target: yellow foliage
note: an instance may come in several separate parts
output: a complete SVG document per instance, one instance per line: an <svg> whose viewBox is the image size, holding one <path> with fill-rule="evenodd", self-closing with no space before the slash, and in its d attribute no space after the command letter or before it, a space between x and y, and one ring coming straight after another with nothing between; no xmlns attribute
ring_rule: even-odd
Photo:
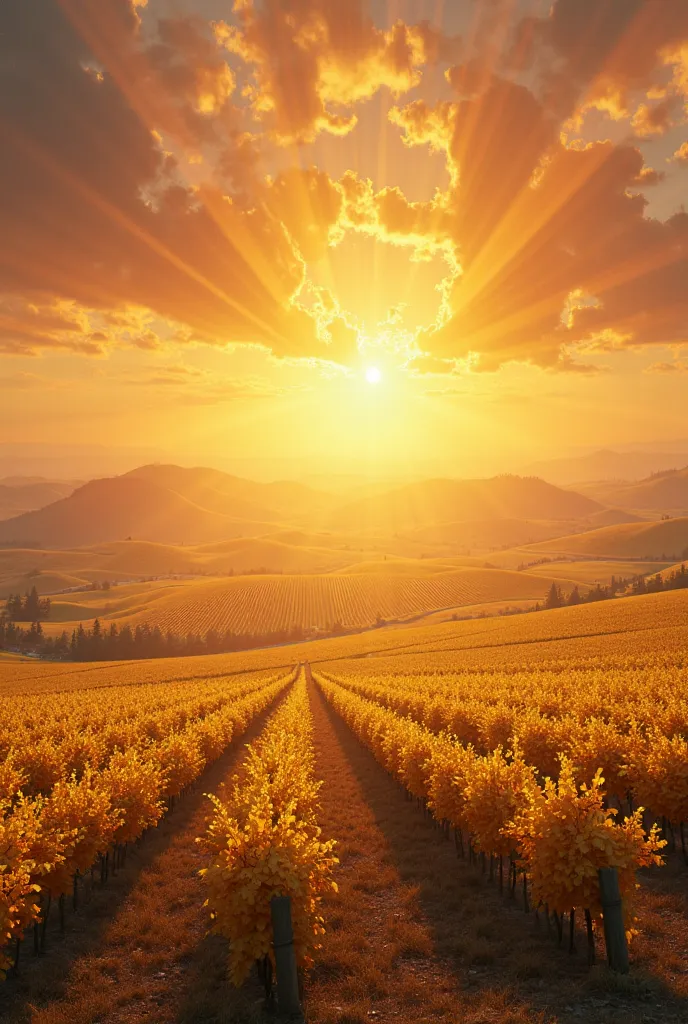
<svg viewBox="0 0 688 1024"><path fill-rule="evenodd" d="M225 803L213 796L214 815L205 837L199 840L210 854L211 864L201 872L206 883L213 930L230 940L230 975L234 985L241 985L256 960L272 953L271 900L275 895L291 896L295 946L298 964L309 965L325 928L319 906L325 892L337 889L330 873L337 861L333 853L334 841L322 841L317 821L319 785L313 774L312 723L305 681L302 674L288 698L272 717L258 741L250 745L242 775L235 777L230 798Z"/></svg>
<svg viewBox="0 0 688 1024"><path fill-rule="evenodd" d="M210 679L204 689L177 682L108 688L108 702L103 702L100 691L60 692L50 695L18 697L0 704L0 950L12 938L21 938L26 928L40 917L40 893L58 896L70 891L75 873L87 871L112 844L130 842L159 821L164 809L164 798L180 793L229 742L293 680L294 674L272 673ZM0 974L10 964L7 956L0 957Z"/></svg>
<svg viewBox="0 0 688 1024"><path fill-rule="evenodd" d="M629 931L632 923L632 898L637 868L660 863L663 845L655 825L646 834L640 809L620 823L616 823L616 810L605 807L602 773L596 769L589 785L577 783L572 760L562 755L558 782L546 777L540 785L538 773L553 756L557 743L547 740L547 717L539 712L522 716L519 734L528 736L530 752L538 751L539 765L532 765L518 742L506 753L500 747L482 756L445 731L438 734L387 706L383 683L370 683L358 669L348 672L342 684L331 675L318 675L316 679L327 699L386 768L414 794L425 798L435 817L469 832L475 845L485 853L499 855L515 854L530 878L533 898L561 914L577 907L589 909L595 917L601 914L598 873L600 867L617 867ZM656 777L664 794L676 795L673 806L678 812L686 773L685 744L674 740L657 744L658 756L652 760L643 755L648 790ZM619 780L623 770L615 731L593 723L586 735L589 742L596 734L606 741L606 756L615 764ZM404 697L393 678L389 680L390 704L403 704ZM555 722L551 735L562 738L563 720ZM358 691L375 693L374 700L360 696ZM422 679L415 695L424 688Z"/></svg>
<svg viewBox="0 0 688 1024"><path fill-rule="evenodd" d="M601 772L596 773L590 786L576 784L572 764L564 758L558 782L547 779L543 788L533 787L527 791L527 803L507 830L530 879L534 899L548 905L550 909L562 914L573 908L587 908L594 917L602 915L597 871L603 867L616 867L619 872L619 882L628 925L632 920L631 899L636 886L635 875L637 868L661 863L660 849L665 845L654 826L646 835L639 810L619 824L615 822L616 810L604 807Z"/></svg>

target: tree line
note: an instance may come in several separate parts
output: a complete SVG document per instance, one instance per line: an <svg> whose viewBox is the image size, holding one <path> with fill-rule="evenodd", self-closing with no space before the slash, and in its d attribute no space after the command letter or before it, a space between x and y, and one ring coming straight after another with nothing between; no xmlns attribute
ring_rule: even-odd
<svg viewBox="0 0 688 1024"><path fill-rule="evenodd" d="M627 579L612 577L609 585L605 586L598 584L581 595L577 584L566 597L559 585L553 582L543 605L536 604L535 610L550 609L589 603L611 599L622 594L634 596L688 588L688 571L684 563L664 577L659 573L650 577L638 576Z"/></svg>
<svg viewBox="0 0 688 1024"><path fill-rule="evenodd" d="M102 661L159 658L224 653L298 642L318 637L342 635L350 631L337 622L329 630L316 632L295 626L288 630L259 633L234 634L229 629L223 632L212 629L204 633L177 633L144 623L133 626L126 624L120 627L114 622L105 627L97 618L90 627L81 624L70 634L65 631L54 637L45 635L40 620L49 614L49 599L39 599L35 589L23 599L15 598L0 615L0 648L33 654L47 660ZM609 586L598 585L583 594L576 585L567 596L558 584L554 581L543 604L537 603L533 610L537 611L589 603L613 598L623 594L631 596L688 588L688 569L683 565L665 576L659 574L649 577L637 576L627 579L612 577ZM39 614L27 629L17 624L27 619L15 618L18 599L22 605L21 615L25 614L26 606L33 611L40 605ZM385 625L379 615L375 626Z"/></svg>
<svg viewBox="0 0 688 1024"><path fill-rule="evenodd" d="M46 636L40 622L32 623L30 628L24 629L4 616L0 616L0 647L33 654L47 660L100 661L178 657L231 652L302 641L311 638L312 634L297 625L288 630L249 634L236 634L228 630L222 632L211 629L204 634L196 633L181 634L144 623L133 626L126 624L120 627L114 622L105 627L97 618L90 627L81 624L69 635L65 630L57 637ZM346 630L337 623L324 635L334 636L343 634Z"/></svg>
<svg viewBox="0 0 688 1024"><path fill-rule="evenodd" d="M18 594L10 594L6 602L5 615L10 621L19 622L39 622L50 618L51 602L50 597L40 598L35 585L30 593L26 593L23 598Z"/></svg>

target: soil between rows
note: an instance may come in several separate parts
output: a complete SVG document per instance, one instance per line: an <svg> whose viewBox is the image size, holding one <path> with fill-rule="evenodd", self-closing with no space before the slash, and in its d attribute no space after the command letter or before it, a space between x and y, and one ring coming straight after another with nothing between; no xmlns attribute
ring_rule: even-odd
<svg viewBox="0 0 688 1024"><path fill-rule="evenodd" d="M590 970L587 966L584 934L579 932L577 955L559 948L542 915L524 914L519 901L499 892L479 870L458 859L453 842L448 842L374 759L324 699L316 685L310 688L315 723L316 773L322 781L320 819L325 837L339 840L338 893L328 898L324 913L327 931L308 989L307 1019L314 1024L359 1024L365 1020L427 1022L440 1019L458 1024L514 1024L582 1021L591 1024L668 1024L688 1021L684 975L669 976L661 967L663 957L686 945L686 918L676 902L664 906L664 933L653 932L660 944L648 958L651 941L643 942L634 953L633 974L627 979L611 975L604 964ZM644 916L653 901L643 888L640 905ZM673 935L673 950L666 939Z"/></svg>
<svg viewBox="0 0 688 1024"><path fill-rule="evenodd" d="M543 920L528 916L476 870L456 858L455 847L438 833L330 708L315 685L310 687L318 779L322 780L320 820L324 837L337 839L340 862L336 875L340 893L328 897L324 909L327 933L306 987L306 1018L309 1024L361 1024L368 1021L427 1022L441 1020L465 1024L547 1024L581 1021L596 1024L686 1024L688 1013L684 975L685 915L669 895L642 890L640 905L649 931L637 941L640 958L630 979L614 979L603 966L590 972L584 961L584 942L577 957L558 949ZM204 858L194 839L203 833L211 808L203 793L216 791L240 769L246 743L258 735L275 704L255 721L247 734L204 774L196 789L130 855L126 868L103 889L95 884L91 901L75 916L69 912L65 937L60 938L54 917L46 956L34 959L25 948L21 975L0 989L0 1021L15 1024L252 1024L265 1021L260 988L253 977L238 993L226 981L227 943L208 935L203 886L198 874Z"/></svg>
<svg viewBox="0 0 688 1024"><path fill-rule="evenodd" d="M10 1024L131 1024L144 1021L153 1024L188 1024L225 1019L214 1016L217 1007L230 1007L241 1016L227 1019L254 1021L262 990L249 984L238 994L226 981L227 943L219 937L207 936L208 914L203 905L205 893L198 873L204 858L195 841L204 831L212 808L205 794L216 791L233 776L243 761L246 744L259 734L276 703L258 715L245 734L208 769L170 815L148 832L141 846L130 848L126 866L102 888L96 877L90 900L86 881L78 914L68 909L65 935L59 935L55 913L49 924L46 955L33 958L30 936L23 944L19 976L0 984L0 1022Z"/></svg>

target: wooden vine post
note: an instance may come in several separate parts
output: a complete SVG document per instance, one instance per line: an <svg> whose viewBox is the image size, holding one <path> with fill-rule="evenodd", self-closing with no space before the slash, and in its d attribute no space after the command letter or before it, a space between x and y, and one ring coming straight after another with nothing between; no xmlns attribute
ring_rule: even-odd
<svg viewBox="0 0 688 1024"><path fill-rule="evenodd" d="M291 907L291 898L287 896L274 896L271 901L271 916L273 931L273 946L275 958L278 1009L279 1013L297 1020L303 1021L299 995L299 983L293 933Z"/></svg>
<svg viewBox="0 0 688 1024"><path fill-rule="evenodd" d="M618 973L627 974L629 970L628 947L624 923L622 903L617 869L612 867L598 869L601 902L603 911L603 922L606 948L609 967Z"/></svg>

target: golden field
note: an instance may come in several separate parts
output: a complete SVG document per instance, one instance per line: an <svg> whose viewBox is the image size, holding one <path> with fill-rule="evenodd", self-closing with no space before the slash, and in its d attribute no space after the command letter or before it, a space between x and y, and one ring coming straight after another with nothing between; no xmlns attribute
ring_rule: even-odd
<svg viewBox="0 0 688 1024"><path fill-rule="evenodd" d="M0 688L9 693L16 685L50 689L76 688L113 685L118 680L145 681L204 677L293 664L297 660L309 660L313 665L342 659L373 658L393 666L401 656L413 667L431 656L437 667L457 665L520 666L565 660L588 661L607 657L614 660L644 656L657 651L679 652L688 647L688 592L675 591L522 615L461 621L445 621L429 625L413 623L388 626L352 635L234 653L195 657L107 663L76 664L6 656L0 657Z"/></svg>
<svg viewBox="0 0 688 1024"><path fill-rule="evenodd" d="M485 957L517 1000L522 1024L537 1021L537 980L547 976L546 1002L555 1016L574 1000L592 1009L584 959L583 907L599 913L591 888L562 894L546 866L553 818L541 820L542 839L531 846L526 819L504 839L505 815L535 814L548 777L560 775L561 814L572 801L591 822L606 814L628 863L623 883L639 934L632 944L633 972L644 972L666 1021L679 1022L686 991L683 944L675 938L684 914L678 828L684 805L682 762L686 716L684 685L688 644L688 592L673 592L504 618L384 627L349 636L226 655L77 665L0 658L0 741L7 757L3 785L23 787L25 822L69 812L76 823L85 812L82 796L96 802L66 874L46 861L36 883L57 895L72 885L70 870L94 855L100 873L110 871L96 856L101 837L113 836L116 874L104 887L83 875L79 891L113 922L101 938L92 930L88 907L67 914L69 928L79 928L116 972L122 1007L135 1006L142 982L169 1000L168 970L189 999L193 983L180 954L206 975L213 958L203 944L205 893L218 913L218 934L248 937L259 951L264 941L245 874L234 876L236 863L225 855L238 842L243 865L292 846L255 828L267 785L275 808L299 807L288 819L320 880L311 891L324 918L322 946L308 938L309 909L299 921L298 955L315 962L307 984L312 1018L327 1024L329 1000L362 1007L413 1005L416 988L407 964L436 973L453 948L460 971L478 970ZM76 954L81 977L60 996L46 996L35 1015L38 1024L103 1012L108 993L97 959ZM531 933L507 897L515 870L532 906L544 899L569 922L579 954L564 959L544 933ZM29 962L20 987L9 979L9 1021L20 1022L41 965ZM235 991L222 986L205 998L231 1006L240 1020L257 992L248 979ZM375 971L386 965L394 982L380 981L372 1002L370 953L350 950L372 929L376 936ZM649 809L623 828L601 802L603 791L626 815L629 791ZM399 789L398 782L439 817L441 832L433 831ZM505 1020L498 990L488 983L479 995L485 1011ZM477 866L466 864L442 838L447 820ZM638 833L663 815L673 824L668 851L657 833ZM141 831L156 833L124 863L124 842ZM190 783L202 771L204 790L216 793L215 812ZM639 1023L632 993L617 996L628 1020ZM47 928L53 963L62 963L55 922ZM388 927L373 912L379 893L391 910ZM237 955L232 962L235 981L244 980L248 961ZM352 970L366 981L354 996L344 982ZM460 801L446 789L447 778L468 787ZM226 744L247 727L252 748ZM235 785L245 807L234 825L226 808L238 806ZM481 855L488 856L493 886L481 879ZM212 870L205 881L188 881L204 863ZM517 772L520 782L505 806L502 797ZM121 905L116 894L124 878L132 893ZM269 767L292 759L295 768L284 774ZM447 1005L461 998L447 977ZM505 853L515 845L521 851L513 869ZM124 799L118 825L106 815ZM66 766L76 773L69 787L61 781ZM517 765L503 755L510 747L520 751ZM177 812L163 811L188 790ZM588 798L575 788L582 781L593 787ZM377 762L352 737L349 728L369 747ZM640 889L633 889L636 868L642 867ZM212 947L224 963L221 936ZM325 784L314 803L313 785Z"/></svg>
<svg viewBox="0 0 688 1024"><path fill-rule="evenodd" d="M230 630L238 634L264 634L299 627L306 630L329 630L337 623L348 628L367 628L379 620L402 620L426 615L444 609L460 612L477 607L489 612L510 604L531 606L543 600L554 579L570 591L576 583L584 591L589 584L576 578L575 567L558 575L464 566L460 568L432 561L406 559L357 564L333 574L253 575L216 579L163 580L118 585L112 589L52 595L51 617L43 627L50 634L73 629L78 622L110 621L147 624L180 633Z"/></svg>
<svg viewBox="0 0 688 1024"><path fill-rule="evenodd" d="M170 592L151 607L147 619L164 630L183 631L230 630L237 633L266 633L294 627L329 629L337 622L349 628L373 625L377 619L402 619L443 608L454 608L510 598L540 600L545 596L551 581L500 570L466 569L458 571L429 573L421 576L381 572L310 576L243 577L223 582L198 583Z"/></svg>

